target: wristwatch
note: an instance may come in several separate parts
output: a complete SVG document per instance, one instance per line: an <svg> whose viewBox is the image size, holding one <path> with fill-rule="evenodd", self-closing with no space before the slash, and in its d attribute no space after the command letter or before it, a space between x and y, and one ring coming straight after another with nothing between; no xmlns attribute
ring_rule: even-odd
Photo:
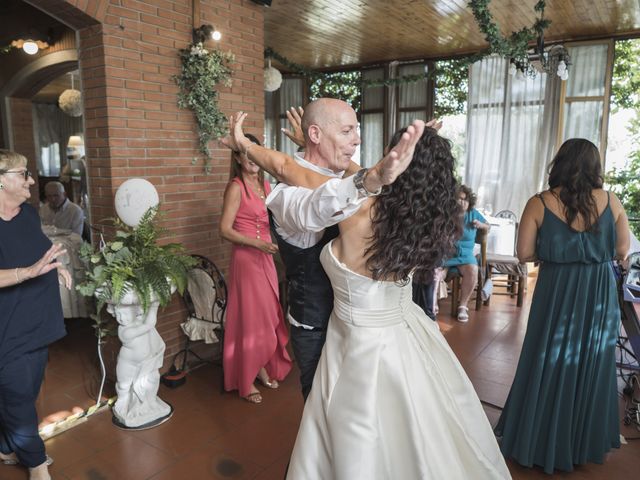
<svg viewBox="0 0 640 480"><path fill-rule="evenodd" d="M365 178L368 172L368 168L363 168L357 172L354 176L354 184L360 196L368 197L375 196L380 194L382 189L380 188L374 192L370 192L365 188L364 183Z"/></svg>

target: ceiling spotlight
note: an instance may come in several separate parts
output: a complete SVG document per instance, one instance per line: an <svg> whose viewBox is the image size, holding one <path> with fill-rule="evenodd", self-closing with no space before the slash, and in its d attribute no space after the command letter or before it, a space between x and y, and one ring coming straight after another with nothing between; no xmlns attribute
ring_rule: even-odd
<svg viewBox="0 0 640 480"><path fill-rule="evenodd" d="M24 52L30 55L34 55L38 52L39 48L36 42L32 40L27 40L23 42L22 48Z"/></svg>

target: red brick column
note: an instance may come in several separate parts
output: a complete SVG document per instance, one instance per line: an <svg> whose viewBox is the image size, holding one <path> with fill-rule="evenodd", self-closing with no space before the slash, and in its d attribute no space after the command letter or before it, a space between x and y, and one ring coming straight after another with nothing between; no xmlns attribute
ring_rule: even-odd
<svg viewBox="0 0 640 480"><path fill-rule="evenodd" d="M31 190L32 194L30 202L37 210L39 208L38 187L38 179L36 174L37 170L35 150L35 142L33 134L33 127L32 104L29 99L15 98L10 98L10 114L12 122L12 128L14 151L23 155L27 158L27 167L34 175L35 185Z"/></svg>
<svg viewBox="0 0 640 480"><path fill-rule="evenodd" d="M205 176L202 161L197 149L197 133L192 111L177 108L178 89L172 78L180 69L178 50L188 46L193 24L213 23L223 35L218 47L236 55L232 87L221 89L220 105L227 116L239 109L250 112L248 130L262 138L264 110L263 83L263 8L247 0L201 0L201 20L193 22L190 3L183 0L112 0L108 3L78 0L67 2L95 18L98 14L102 23L82 28L79 35L79 57L85 106L85 129L92 223L103 223L103 219L114 215L113 198L117 187L129 177L144 177L158 188L169 234L167 241L180 242L191 252L208 256L225 272L228 266L230 247L219 238L218 230L223 194L229 171L229 152L212 144L212 173ZM185 340L178 324L186 320L181 301L177 299L161 313L158 329L167 343L166 358L172 357Z"/></svg>

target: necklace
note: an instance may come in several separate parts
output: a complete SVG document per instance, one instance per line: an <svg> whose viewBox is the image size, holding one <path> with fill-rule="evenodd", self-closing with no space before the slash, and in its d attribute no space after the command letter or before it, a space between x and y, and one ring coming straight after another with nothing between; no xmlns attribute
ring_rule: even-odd
<svg viewBox="0 0 640 480"><path fill-rule="evenodd" d="M251 189L260 199L265 200L265 194L264 187L260 186L259 184L255 184L248 182Z"/></svg>

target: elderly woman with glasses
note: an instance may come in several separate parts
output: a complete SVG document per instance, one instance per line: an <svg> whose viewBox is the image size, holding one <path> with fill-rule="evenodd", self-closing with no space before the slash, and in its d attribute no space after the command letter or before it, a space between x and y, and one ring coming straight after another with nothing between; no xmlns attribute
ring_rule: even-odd
<svg viewBox="0 0 640 480"><path fill-rule="evenodd" d="M28 468L30 479L49 479L48 466L52 461L45 453L44 444L38 433L38 420L35 404L43 378L48 354L48 345L64 336L65 331L58 283L71 287L71 276L57 259L65 251L58 245L54 246L42 232L38 212L26 201L31 197L30 188L35 183L26 167L26 157L11 151L0 149L0 438L0 460L5 464L21 464Z"/></svg>

